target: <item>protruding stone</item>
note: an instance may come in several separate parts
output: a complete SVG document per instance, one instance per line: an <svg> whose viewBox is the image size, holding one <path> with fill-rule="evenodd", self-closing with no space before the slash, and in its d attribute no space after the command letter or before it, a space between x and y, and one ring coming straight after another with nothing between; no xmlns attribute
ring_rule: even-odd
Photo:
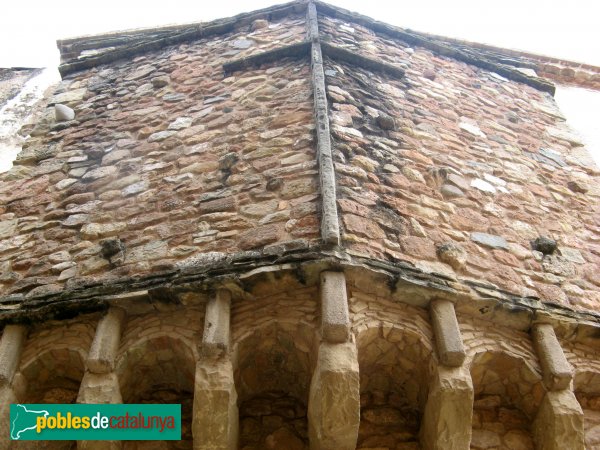
<svg viewBox="0 0 600 450"><path fill-rule="evenodd" d="M234 152L230 152L222 156L219 160L219 169L223 170L227 170L234 166L237 162L239 158L238 154Z"/></svg>
<svg viewBox="0 0 600 450"><path fill-rule="evenodd" d="M549 390L559 390L568 388L573 378L573 371L565 356L551 324L539 323L532 326L532 336L542 368L544 381Z"/></svg>
<svg viewBox="0 0 600 450"><path fill-rule="evenodd" d="M192 429L194 438L194 450L237 450L239 425L237 399L231 362L227 359L198 363L196 370Z"/></svg>
<svg viewBox="0 0 600 450"><path fill-rule="evenodd" d="M254 20L251 27L252 31L257 31L255 30L266 28L268 25L268 21L264 19L256 19L258 20Z"/></svg>
<svg viewBox="0 0 600 450"><path fill-rule="evenodd" d="M350 325L346 287L346 280L343 272L321 272L321 328L322 338L329 342L337 343L349 341L350 333Z"/></svg>
<svg viewBox="0 0 600 450"><path fill-rule="evenodd" d="M23 325L5 325L0 342L0 387L10 384L13 378L15 372L19 364L21 353L27 332L27 328Z"/></svg>
<svg viewBox="0 0 600 450"><path fill-rule="evenodd" d="M467 254L463 247L456 243L452 242L448 242L437 246L436 253L440 261L444 262L452 267L456 270L460 270L465 267L467 259Z"/></svg>
<svg viewBox="0 0 600 450"><path fill-rule="evenodd" d="M125 318L125 314L124 310L112 306L108 311L105 316L100 319L96 329L96 333L89 352L86 364L89 371L98 374L108 373L114 370L115 364L115 358L119 347L123 323Z"/></svg>
<svg viewBox="0 0 600 450"><path fill-rule="evenodd" d="M466 356L466 352L463 343L453 304L447 300L433 300L430 305L430 315L432 322L440 362L445 365L455 367L461 366Z"/></svg>
<svg viewBox="0 0 600 450"><path fill-rule="evenodd" d="M55 104L54 106L55 114L55 118L57 122L69 121L75 119L75 113L73 109L65 105L61 104Z"/></svg>
<svg viewBox="0 0 600 450"><path fill-rule="evenodd" d="M439 365L430 386L421 429L421 444L423 449L432 450L459 450L468 449L471 438L472 428L471 420L474 395L470 373L467 367L452 368Z"/></svg>
<svg viewBox="0 0 600 450"><path fill-rule="evenodd" d="M579 181L574 180L567 183L567 187L572 191L576 193L583 193L583 194L587 193L589 189L588 185Z"/></svg>
<svg viewBox="0 0 600 450"><path fill-rule="evenodd" d="M230 322L231 292L225 289L218 289L211 297L206 307L206 311L202 344L202 354L209 356L217 356L221 354L226 353L229 347L230 335Z"/></svg>
<svg viewBox="0 0 600 450"><path fill-rule="evenodd" d="M382 112L380 112L376 119L376 121L380 128L384 130L395 130L396 128L396 124L394 118Z"/></svg>
<svg viewBox="0 0 600 450"><path fill-rule="evenodd" d="M126 248L125 243L119 238L112 238L110 239L105 239L100 242L101 249L101 253L104 258L112 262L112 257L124 257L125 252Z"/></svg>
<svg viewBox="0 0 600 450"><path fill-rule="evenodd" d="M541 236L537 238L531 242L532 249L540 252L545 255L549 255L553 254L557 247L557 242L553 239L546 237Z"/></svg>
<svg viewBox="0 0 600 450"><path fill-rule="evenodd" d="M322 342L319 348L318 361L312 378L309 398L308 413L310 448L316 450L352 450L356 448L360 418L360 393L359 370L356 346L354 342L348 342L341 344L333 344Z"/></svg>
<svg viewBox="0 0 600 450"><path fill-rule="evenodd" d="M557 391L551 391L547 392L540 406L535 420L533 424L533 433L538 449L549 450L585 450L584 423L584 419L583 412L573 392L568 389Z"/></svg>
<svg viewBox="0 0 600 450"><path fill-rule="evenodd" d="M435 80L436 76L436 72L432 69L425 69L423 73L423 77L430 80Z"/></svg>
<svg viewBox="0 0 600 450"><path fill-rule="evenodd" d="M154 88L161 88L169 84L169 80L170 81L168 76L158 76L151 79L151 82Z"/></svg>

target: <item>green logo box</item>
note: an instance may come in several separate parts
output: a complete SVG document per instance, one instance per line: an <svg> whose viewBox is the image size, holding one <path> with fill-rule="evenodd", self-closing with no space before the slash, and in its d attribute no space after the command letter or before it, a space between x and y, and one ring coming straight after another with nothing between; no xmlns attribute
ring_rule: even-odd
<svg viewBox="0 0 600 450"><path fill-rule="evenodd" d="M181 404L10 404L10 440L181 440Z"/></svg>

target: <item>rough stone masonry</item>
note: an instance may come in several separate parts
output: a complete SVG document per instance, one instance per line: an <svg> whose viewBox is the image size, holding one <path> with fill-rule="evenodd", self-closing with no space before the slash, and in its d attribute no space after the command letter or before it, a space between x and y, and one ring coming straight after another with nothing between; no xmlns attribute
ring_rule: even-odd
<svg viewBox="0 0 600 450"><path fill-rule="evenodd" d="M600 277L600 172L555 105L553 80L597 88L600 68L407 31L316 1L300 1L206 23L116 33L59 41L62 80L27 130L29 135L11 170L0 177L0 449L29 447L7 440L9 403L181 403L183 440L158 442L49 442L45 449L321 449L325 450L492 449L600 449Z"/></svg>

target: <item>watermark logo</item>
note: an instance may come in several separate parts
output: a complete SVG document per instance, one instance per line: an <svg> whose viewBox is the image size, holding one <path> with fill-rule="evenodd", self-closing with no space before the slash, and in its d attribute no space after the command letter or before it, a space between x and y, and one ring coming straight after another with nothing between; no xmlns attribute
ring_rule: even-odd
<svg viewBox="0 0 600 450"><path fill-rule="evenodd" d="M181 405L177 404L10 404L10 436L12 440L181 440Z"/></svg>

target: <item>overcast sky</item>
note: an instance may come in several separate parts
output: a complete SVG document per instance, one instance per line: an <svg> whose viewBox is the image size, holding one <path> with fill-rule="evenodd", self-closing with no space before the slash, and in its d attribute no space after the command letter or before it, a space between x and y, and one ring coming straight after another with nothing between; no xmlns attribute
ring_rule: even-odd
<svg viewBox="0 0 600 450"><path fill-rule="evenodd" d="M361 13L397 26L511 48L520 49L600 65L600 0L510 0L496 1L474 0L421 0L417 1L347 0L331 0L330 3ZM1 8L0 25L0 66L51 66L57 64L58 56L55 46L56 39L124 29L168 24L207 21L261 8L283 2L268 0L223 0L219 1L147 0L107 0L91 2L83 0L5 0Z"/></svg>

